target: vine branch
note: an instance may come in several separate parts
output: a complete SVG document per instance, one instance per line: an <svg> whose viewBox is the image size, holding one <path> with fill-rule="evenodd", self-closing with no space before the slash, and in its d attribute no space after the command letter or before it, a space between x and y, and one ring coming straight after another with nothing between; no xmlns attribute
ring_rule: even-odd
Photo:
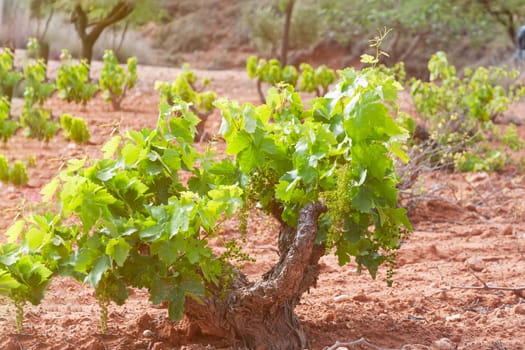
<svg viewBox="0 0 525 350"><path fill-rule="evenodd" d="M481 286L467 285L456 285L449 282L443 275L440 270L438 266L435 267L438 272L440 276L442 281L447 284L450 288L457 289L483 290L494 290L507 291L511 291L515 293L521 297L520 293L525 290L525 286L510 287L500 286L489 285L482 279L478 276L469 268L469 273L475 278L482 284Z"/></svg>

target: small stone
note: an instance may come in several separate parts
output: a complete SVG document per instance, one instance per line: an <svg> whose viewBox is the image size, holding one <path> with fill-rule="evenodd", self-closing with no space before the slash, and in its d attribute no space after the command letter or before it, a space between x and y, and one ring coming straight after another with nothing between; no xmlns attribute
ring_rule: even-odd
<svg viewBox="0 0 525 350"><path fill-rule="evenodd" d="M347 294L341 294L343 295L339 295L335 297L334 298L334 302L338 303L341 302L346 301L351 299L350 296L346 295Z"/></svg>
<svg viewBox="0 0 525 350"><path fill-rule="evenodd" d="M340 346L335 349L337 350L350 350L346 347Z"/></svg>
<svg viewBox="0 0 525 350"><path fill-rule="evenodd" d="M481 258L477 256L472 256L474 257L471 257L465 261L465 265L469 268L476 272L480 272L484 270L485 268L485 263Z"/></svg>
<svg viewBox="0 0 525 350"><path fill-rule="evenodd" d="M148 329L147 329L143 331L143 336L146 337L151 338L155 336L155 333L152 331Z"/></svg>
<svg viewBox="0 0 525 350"><path fill-rule="evenodd" d="M453 314L455 315L451 315L446 317L446 321L458 321L462 319L462 318L461 314Z"/></svg>
<svg viewBox="0 0 525 350"><path fill-rule="evenodd" d="M446 338L442 338L434 342L430 348L432 350L452 350L456 348L455 345L450 339Z"/></svg>
<svg viewBox="0 0 525 350"><path fill-rule="evenodd" d="M525 315L525 304L518 304L514 309L514 313L520 315Z"/></svg>

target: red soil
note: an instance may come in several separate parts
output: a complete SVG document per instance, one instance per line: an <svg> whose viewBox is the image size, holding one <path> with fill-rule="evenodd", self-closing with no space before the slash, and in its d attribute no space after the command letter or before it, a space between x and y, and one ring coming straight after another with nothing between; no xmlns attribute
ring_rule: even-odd
<svg viewBox="0 0 525 350"><path fill-rule="evenodd" d="M333 256L322 257L322 271L317 287L305 296L296 311L305 326L311 342L311 349L325 349L339 342L348 342L364 337L377 348L412 349L525 349L525 293L493 289L470 289L465 287L497 286L502 287L525 286L525 178L522 172L512 171L501 174L460 174L430 173L423 176L420 185L428 190L411 214L415 230L400 249L393 288L386 287L384 267L375 281L366 273L358 274L354 264L340 268ZM45 298L39 306L26 306L23 334L15 335L14 309L6 299L0 299L0 349L230 349L219 340L203 337L187 338L183 324L170 324L165 309L151 307L146 291L136 289L124 307L110 306L108 335L98 334L98 308L91 288L64 277L53 281ZM111 106L97 97L85 107L65 104L54 97L48 104L56 113L67 112L86 118L92 134L92 143L81 147L67 142L60 134L47 145L17 135L0 152L13 161L36 157L38 167L29 169L30 186L19 189L1 183L0 231L4 232L20 213L39 210L39 189L55 175L67 159L87 155L97 157L101 155L100 148L113 132L155 126L158 99L152 88L154 80L173 78L178 70L139 67L140 85L123 101L123 111L112 111ZM257 263L247 263L243 270L254 279L267 270L275 260L276 225L261 213L253 211L249 224L246 252L257 258ZM255 84L248 80L243 71L195 71L200 76L212 78L211 88L220 95L242 101L257 102ZM206 128L209 133L216 134L221 116L215 114L208 119ZM374 349L369 346L348 344L345 349ZM512 112L523 120L524 109L518 105ZM224 235L236 235L235 227L224 226ZM525 136L525 126L520 126L519 134ZM6 240L1 232L0 241Z"/></svg>

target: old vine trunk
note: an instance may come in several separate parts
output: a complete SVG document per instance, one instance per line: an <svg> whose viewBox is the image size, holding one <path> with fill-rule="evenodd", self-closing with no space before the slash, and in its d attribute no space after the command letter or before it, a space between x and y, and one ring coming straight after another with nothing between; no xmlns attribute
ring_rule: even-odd
<svg viewBox="0 0 525 350"><path fill-rule="evenodd" d="M303 349L308 347L308 340L299 320L294 313L294 309L304 292L315 286L319 273L318 261L325 251L325 246L315 243L318 229L318 218L326 209L321 203L313 203L301 209L297 230L286 225L282 226L279 239L280 258L278 263L258 281L250 282L243 274L239 273L225 296L221 294L220 288L216 289L214 295L203 299L198 302L190 298L186 300L185 313L192 324L197 326L202 333L228 338L238 347L242 348L262 350L284 350Z"/></svg>

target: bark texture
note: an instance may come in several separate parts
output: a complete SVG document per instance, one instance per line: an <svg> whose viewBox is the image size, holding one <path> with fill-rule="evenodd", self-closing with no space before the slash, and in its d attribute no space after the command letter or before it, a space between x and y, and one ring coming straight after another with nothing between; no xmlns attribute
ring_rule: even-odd
<svg viewBox="0 0 525 350"><path fill-rule="evenodd" d="M301 210L297 229L284 225L280 233L279 241L280 261L258 281L251 282L240 272L235 277L229 290L225 293L216 288L212 296L198 301L188 298L185 307L185 315L202 333L227 338L238 348L262 350L290 350L308 348L308 340L299 320L294 313L294 308L299 302L303 293L315 286L319 273L318 261L325 251L325 246L315 243L318 229L318 218L326 209L321 203L315 203L306 206Z"/></svg>
<svg viewBox="0 0 525 350"><path fill-rule="evenodd" d="M280 61L283 66L287 65L287 59L289 44L289 36L291 24L293 9L295 4L295 0L288 0L285 10L285 19L284 23L282 43L281 50L281 57Z"/></svg>
<svg viewBox="0 0 525 350"><path fill-rule="evenodd" d="M93 47L100 36L105 29L115 23L127 17L132 12L134 8L133 4L127 1L119 1L103 19L95 22L90 22L88 18L88 14L79 3L77 4L71 16L71 21L74 25L77 32L81 40L82 46L82 57L87 59L88 63L91 63L93 52Z"/></svg>

